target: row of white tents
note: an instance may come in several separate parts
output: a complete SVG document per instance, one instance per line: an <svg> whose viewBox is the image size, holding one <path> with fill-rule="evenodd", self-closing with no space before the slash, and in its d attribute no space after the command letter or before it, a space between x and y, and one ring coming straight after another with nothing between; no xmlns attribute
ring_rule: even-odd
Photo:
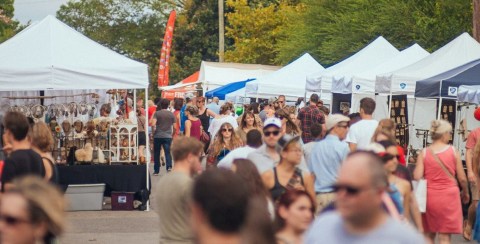
<svg viewBox="0 0 480 244"><path fill-rule="evenodd" d="M443 80L465 70L461 67L473 61L480 59L480 44L467 33L463 33L449 43L430 54L416 43L400 52L383 37L379 37L361 50L342 61L325 69L314 59L310 55L306 54L287 65L277 70L272 69L262 75L252 76L245 76L240 79L235 78L234 72L224 72L216 70L217 78L221 80L231 80L224 85L237 81L256 78L245 83L245 87L229 93L224 97L230 100L239 96L258 98L268 98L282 94L293 100L299 97L308 97L312 93L319 93L325 104L335 104L335 93L350 96L351 108L350 112L358 112L359 100L364 97L371 97L377 100L377 109L374 117L378 119L389 117L391 100L393 95L407 95L408 119L407 123L410 128L410 143L415 148L421 147L421 140L416 135L416 129L429 129L430 121L440 116L440 109L443 99L457 99L457 95L463 101L480 104L479 86L462 86L461 80L446 88L454 92L446 94L440 91L415 96L416 90L428 90L443 89L441 84ZM471 130L480 124L471 116L475 106L459 107L456 126L463 119L467 120L467 129ZM219 82L210 82L207 74L198 80L204 84L204 90L221 89ZM209 64L205 61L200 69L200 73L204 72L209 69ZM434 84L421 81L436 78ZM467 85L475 85L475 81L469 81ZM460 145L462 141L455 141Z"/></svg>

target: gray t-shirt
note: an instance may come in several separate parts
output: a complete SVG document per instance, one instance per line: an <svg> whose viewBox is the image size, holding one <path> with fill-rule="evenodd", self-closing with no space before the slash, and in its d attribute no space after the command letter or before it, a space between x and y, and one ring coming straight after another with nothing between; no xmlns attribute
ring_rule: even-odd
<svg viewBox="0 0 480 244"><path fill-rule="evenodd" d="M154 138L172 138L173 129L173 125L176 121L176 119L173 113L165 109L161 109L163 110L156 111L154 115L153 115L156 120L156 128L154 136Z"/></svg>
<svg viewBox="0 0 480 244"><path fill-rule="evenodd" d="M156 185L156 207L155 211L158 213L160 220L159 224L160 230L160 243L194 243L194 237L190 225L190 213L189 202L192 184L193 184L192 179L187 175L183 173L174 171L163 176Z"/></svg>
<svg viewBox="0 0 480 244"><path fill-rule="evenodd" d="M387 221L376 229L366 234L358 235L350 234L345 230L341 216L336 212L323 213L318 217L308 231L306 237L306 244L314 244L323 243L334 244L339 243L368 244L377 243L400 244L410 244L425 243L425 239L415 230L411 227L388 217Z"/></svg>

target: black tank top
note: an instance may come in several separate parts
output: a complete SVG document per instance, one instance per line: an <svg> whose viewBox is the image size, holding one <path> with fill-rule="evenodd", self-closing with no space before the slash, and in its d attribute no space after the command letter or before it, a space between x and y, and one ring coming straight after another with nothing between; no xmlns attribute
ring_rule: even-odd
<svg viewBox="0 0 480 244"><path fill-rule="evenodd" d="M58 171L56 166L50 159L46 157L43 157L41 158L47 160L52 168L52 174L50 179L48 180L51 182L57 184L59 183L58 175Z"/></svg>
<svg viewBox="0 0 480 244"><path fill-rule="evenodd" d="M208 131L210 120L210 116L208 116L207 112L208 108L205 108L205 109L204 113L197 116L200 120L204 131Z"/></svg>
<svg viewBox="0 0 480 244"><path fill-rule="evenodd" d="M281 195L287 190L287 187L281 185L278 179L277 171L276 167L273 168L274 174L274 185L270 190L273 202L276 202ZM302 175L301 170L299 170L298 167L295 171L293 176L291 177L294 177L298 175L300 179L300 184L304 186L303 176Z"/></svg>

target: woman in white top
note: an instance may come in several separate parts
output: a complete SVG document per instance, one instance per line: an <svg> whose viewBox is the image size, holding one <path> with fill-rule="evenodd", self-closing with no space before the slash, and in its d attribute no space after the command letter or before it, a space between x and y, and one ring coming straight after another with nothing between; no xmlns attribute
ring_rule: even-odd
<svg viewBox="0 0 480 244"><path fill-rule="evenodd" d="M212 140L216 135L222 124L226 122L228 122L235 130L238 126L238 124L236 119L231 115L233 107L230 103L226 103L221 106L220 111L220 115L216 116L212 121L209 126L208 131L210 133Z"/></svg>

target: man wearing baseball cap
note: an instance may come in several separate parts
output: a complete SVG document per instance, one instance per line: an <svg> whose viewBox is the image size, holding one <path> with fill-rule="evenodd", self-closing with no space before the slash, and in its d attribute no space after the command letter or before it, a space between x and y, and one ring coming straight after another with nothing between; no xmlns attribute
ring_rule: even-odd
<svg viewBox="0 0 480 244"><path fill-rule="evenodd" d="M341 163L347 156L350 151L348 144L344 140L348 132L349 127L348 123L350 119L344 115L338 114L334 114L327 117L326 124L327 134L324 139L316 143L312 151L308 164L310 170L315 176L315 183L314 185L316 194L317 212L319 212L330 203L334 200L335 194L333 191L332 185L336 182L338 170L339 170Z"/></svg>
<svg viewBox="0 0 480 244"><path fill-rule="evenodd" d="M260 174L261 174L268 170L273 168L275 164L280 161L280 154L276 149L278 140L282 137L281 131L282 123L278 118L273 117L271 118L267 118L264 123L263 132L264 137L263 138L264 142L262 146L256 150L250 153L247 158L253 162L256 166Z"/></svg>

